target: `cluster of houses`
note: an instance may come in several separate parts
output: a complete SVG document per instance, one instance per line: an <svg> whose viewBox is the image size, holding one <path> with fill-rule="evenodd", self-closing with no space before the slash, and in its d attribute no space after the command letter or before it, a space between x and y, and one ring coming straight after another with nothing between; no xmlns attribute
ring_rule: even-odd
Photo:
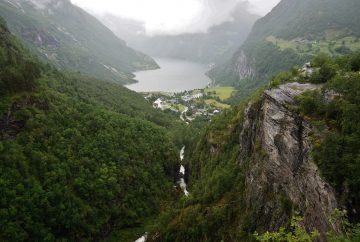
<svg viewBox="0 0 360 242"><path fill-rule="evenodd" d="M223 110L219 109L210 108L210 106L205 104L203 105L196 104L204 97L203 93L192 94L191 92L186 92L181 95L177 95L175 94L171 96L162 96L157 98L153 103L153 107L157 109L166 110L171 110L175 112L181 112L181 119L185 121L193 121L197 117L211 117L221 112ZM185 108L182 112L178 109L179 105L181 105ZM149 101L150 96L145 98Z"/></svg>
<svg viewBox="0 0 360 242"><path fill-rule="evenodd" d="M182 96L181 97L182 100L186 102L188 102L194 100L199 99L204 97L204 94L203 93L200 93L196 94L189 94Z"/></svg>

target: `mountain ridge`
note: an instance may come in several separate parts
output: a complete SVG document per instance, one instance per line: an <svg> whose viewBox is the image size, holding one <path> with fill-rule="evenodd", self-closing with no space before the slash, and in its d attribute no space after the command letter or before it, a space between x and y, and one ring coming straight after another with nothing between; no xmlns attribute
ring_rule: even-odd
<svg viewBox="0 0 360 242"><path fill-rule="evenodd" d="M252 92L265 83L270 76L276 74L280 71L286 70L295 66L299 66L311 60L313 56L322 53L334 56L352 52L360 49L360 44L358 40L360 36L360 31L358 21L353 20L359 18L357 12L360 7L360 3L355 0L346 0L346 2L341 2L333 0L300 1L290 0L282 0L271 12L256 22L249 36L245 42L231 58L223 64L215 66L208 74L215 82L221 85L234 85L241 89L245 90L240 95L244 97Z"/></svg>
<svg viewBox="0 0 360 242"><path fill-rule="evenodd" d="M249 6L247 2L240 2L233 11L231 15L232 20L213 26L205 33L192 33L172 35L161 34L153 36L147 36L145 28L141 22L134 21L120 18L112 15L98 16L99 19L115 33L119 36L125 36L127 43L131 46L153 56L159 57L176 58L206 63L207 64L218 62L232 55L239 46L243 43L250 32L252 25L259 16L251 13L247 10Z"/></svg>
<svg viewBox="0 0 360 242"><path fill-rule="evenodd" d="M0 14L4 17L13 33L20 38L24 40L29 48L40 56L43 60L51 63L59 68L74 71L78 71L86 73L102 79L106 79L119 82L123 84L134 82L132 72L139 70L144 70L158 68L158 66L153 59L143 54L128 47L125 42L117 37L94 17L89 14L69 1L6 0L1 2Z"/></svg>

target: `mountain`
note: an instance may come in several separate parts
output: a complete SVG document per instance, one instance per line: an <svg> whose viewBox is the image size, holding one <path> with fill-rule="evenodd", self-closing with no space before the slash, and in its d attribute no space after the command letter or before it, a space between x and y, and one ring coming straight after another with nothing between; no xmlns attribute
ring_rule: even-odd
<svg viewBox="0 0 360 242"><path fill-rule="evenodd" d="M265 90L261 90L246 101L215 118L200 137L191 145L186 148L185 159L189 197L169 206L169 210L163 213L154 229L149 235L147 241L170 241L174 242L191 241L324 241L359 241L359 228L348 223L347 219L355 223L359 222L360 197L359 190L360 182L359 178L360 116L360 52L348 57L340 57L334 60L320 56L313 60L313 73L310 77L301 72L288 71L286 77L282 74L276 77ZM256 233L265 235L259 238ZM343 233L343 237L335 238ZM348 224L348 229L342 226ZM317 231L310 235L310 231Z"/></svg>
<svg viewBox="0 0 360 242"><path fill-rule="evenodd" d="M95 241L103 240L116 231L119 235L117 241L133 241L144 232L143 227L146 220L157 214L163 203L176 197L176 191L173 187L175 173L178 169L178 149L175 144L186 132L187 126L175 116L157 111L140 95L112 82L99 80L75 73L71 74L60 71L48 64L43 64L28 51L23 46L10 32L0 17L0 188L1 192L0 241Z"/></svg>
<svg viewBox="0 0 360 242"><path fill-rule="evenodd" d="M146 53L152 56L161 57L176 58L201 62L206 63L211 63L218 62L225 58L230 57L245 40L249 33L254 22L260 17L248 12L248 2L240 2L234 10L231 16L231 20L210 28L206 33L202 33L170 35L163 35L147 36L145 33L145 28L141 22L124 19L111 15L99 16L99 19L115 33L119 36L124 38L129 45Z"/></svg>
<svg viewBox="0 0 360 242"><path fill-rule="evenodd" d="M356 0L346 0L342 1L330 0L306 0L302 1L292 0L282 0L268 15L257 21L244 45L225 64L219 65L209 72L210 77L220 84L232 84L237 86L243 90L242 96L248 95L258 87L264 84L268 77L282 70L286 70L296 65L301 65L308 61L315 55L323 53L333 56L347 54L360 49L360 28L358 12L360 8L360 2Z"/></svg>
<svg viewBox="0 0 360 242"><path fill-rule="evenodd" d="M101 79L105 79L119 82L123 84L134 82L132 72L139 70L144 70L158 67L156 63L149 57L128 47L125 42L117 37L94 17L90 15L83 10L75 6L68 0L0 0L0 14L7 22L11 31L18 37L24 41L30 49L36 53L43 60L49 62L59 68L74 71L78 71L89 74Z"/></svg>

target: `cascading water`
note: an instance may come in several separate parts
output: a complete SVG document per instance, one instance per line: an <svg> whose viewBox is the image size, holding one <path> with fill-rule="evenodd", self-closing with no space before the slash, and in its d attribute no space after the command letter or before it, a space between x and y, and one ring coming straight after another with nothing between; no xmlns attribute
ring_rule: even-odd
<svg viewBox="0 0 360 242"><path fill-rule="evenodd" d="M179 182L178 183L180 187L183 191L185 195L185 196L189 196L189 192L187 190L187 183L186 185L184 177L186 173L185 167L182 165L181 164L179 172L181 177ZM145 242L147 238L147 233L141 237L134 242ZM180 154L180 160L183 161L184 159L184 155L186 146L185 148L185 146L181 149Z"/></svg>
<svg viewBox="0 0 360 242"><path fill-rule="evenodd" d="M187 190L187 184L185 182L185 178L184 180L185 173L186 171L184 166L182 165L180 166L180 170L179 172L181 177L179 182L178 182L185 195L185 196L189 196L189 192ZM185 149L186 147L185 146L181 149L180 154L180 160L183 161L184 157Z"/></svg>

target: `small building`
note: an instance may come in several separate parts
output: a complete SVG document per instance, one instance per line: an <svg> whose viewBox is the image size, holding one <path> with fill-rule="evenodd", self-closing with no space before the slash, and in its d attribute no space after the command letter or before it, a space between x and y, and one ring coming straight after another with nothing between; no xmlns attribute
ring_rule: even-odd
<svg viewBox="0 0 360 242"><path fill-rule="evenodd" d="M213 114L219 114L221 112L219 110L215 110L214 109Z"/></svg>
<svg viewBox="0 0 360 242"><path fill-rule="evenodd" d="M163 107L163 101L159 98L153 103L153 107L155 108L162 109Z"/></svg>
<svg viewBox="0 0 360 242"><path fill-rule="evenodd" d="M192 95L192 99L199 99L203 97L205 95L203 93L200 93Z"/></svg>

